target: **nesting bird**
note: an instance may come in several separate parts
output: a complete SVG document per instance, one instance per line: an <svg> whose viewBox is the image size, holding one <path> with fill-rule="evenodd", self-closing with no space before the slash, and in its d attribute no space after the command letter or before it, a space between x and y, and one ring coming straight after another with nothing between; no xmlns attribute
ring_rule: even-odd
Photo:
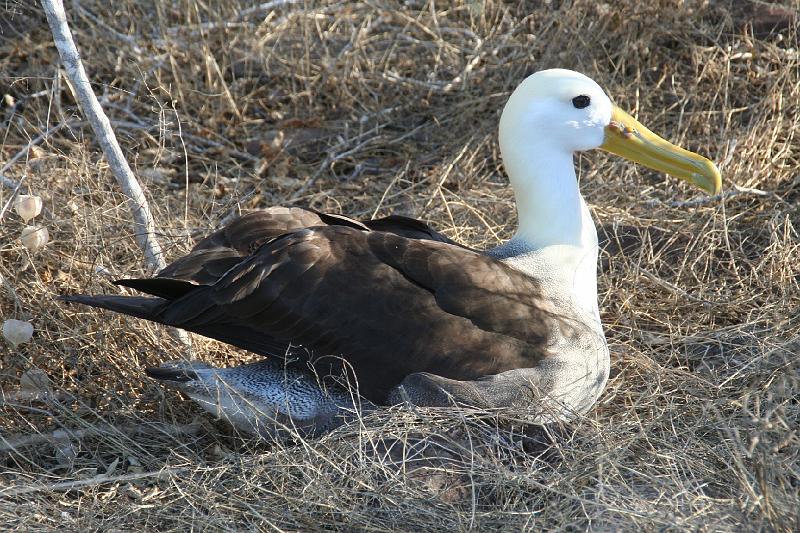
<svg viewBox="0 0 800 533"><path fill-rule="evenodd" d="M448 239L421 221L398 216L364 221L297 208L272 208L243 215L204 240L153 278L117 281L150 296L68 296L66 300L103 308L195 332L265 356L265 362L224 370L193 364L147 370L151 376L179 387L211 412L221 414L243 429L274 423L319 433L335 426L360 396L368 406L406 401L425 406L466 405L483 409L522 409L535 424L566 419L588 412L604 389L611 366L597 303L598 234L578 187L573 161L574 152L600 148L691 183L712 194L721 190L721 176L711 161L661 139L611 102L597 83L578 72L555 69L537 72L523 81L509 98L500 119L499 142L505 168L516 196L519 226L512 239L493 249L478 252ZM341 377L349 378L350 389L342 386Z"/></svg>

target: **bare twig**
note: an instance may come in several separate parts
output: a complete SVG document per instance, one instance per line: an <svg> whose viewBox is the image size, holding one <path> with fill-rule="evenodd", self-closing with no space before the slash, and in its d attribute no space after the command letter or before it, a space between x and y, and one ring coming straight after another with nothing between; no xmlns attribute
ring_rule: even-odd
<svg viewBox="0 0 800 533"><path fill-rule="evenodd" d="M47 390L22 390L14 392L7 392L0 391L0 407L13 406L18 402L45 401L54 401L62 403L75 399L72 395L62 392L55 392ZM0 452L3 452L3 445L0 444ZM1 441L4 437L0 436Z"/></svg>
<svg viewBox="0 0 800 533"><path fill-rule="evenodd" d="M133 36L124 34L117 31L95 15L84 6L77 2L73 5L80 11L81 15L89 19L103 29L108 35L129 45L134 53L138 55L142 53L142 50Z"/></svg>
<svg viewBox="0 0 800 533"><path fill-rule="evenodd" d="M744 195L761 196L774 196L780 199L776 194L768 191L761 190L756 188L744 187L734 184L732 184L733 189L714 195L705 195L687 200L675 200L666 202L662 202L656 199L648 201L648 205L656 205L664 203L670 207L676 208L695 207L719 202L719 200L731 198Z"/></svg>
<svg viewBox="0 0 800 533"><path fill-rule="evenodd" d="M16 487L12 487L4 490L0 489L0 498L11 498L39 492L67 491L109 483L118 483L155 477L158 478L167 478L175 474L187 471L188 467L181 467L179 468L167 468L157 471L124 474L117 476L110 476L103 474L87 479L65 481L48 484L26 485Z"/></svg>
<svg viewBox="0 0 800 533"><path fill-rule="evenodd" d="M40 433L28 435L0 435L0 453L14 452L22 448L33 446L40 446L47 443L55 444L66 441L79 440L86 438L104 435L124 434L128 435L144 433L151 435L160 434L165 434L173 436L194 434L198 432L202 426L198 423L192 423L183 425L163 425L149 426L139 425L115 426L104 424L82 429L69 430L61 429L45 434Z"/></svg>
<svg viewBox="0 0 800 533"><path fill-rule="evenodd" d="M299 2L299 0L271 0L273 1L265 2L260 4L243 10L238 13L238 19L241 20L254 15L262 15L282 6L294 4Z"/></svg>
<svg viewBox="0 0 800 533"><path fill-rule="evenodd" d="M188 32L188 36L195 36L202 33L222 29L234 30L244 28L250 29L254 27L253 23L245 22L246 19L255 16L259 16L264 17L277 8L298 3L301 0L273 0L240 11L237 15L235 21L209 22L205 22L189 26L175 26L167 28L165 33L170 36L173 37L183 32ZM162 40L158 40L158 44L163 46L165 44Z"/></svg>
<svg viewBox="0 0 800 533"><path fill-rule="evenodd" d="M727 302L716 302L707 300L693 295L667 281L662 279L643 268L636 266L637 270L648 279L665 289L689 300L698 303L708 306L722 305Z"/></svg>
<svg viewBox="0 0 800 533"><path fill-rule="evenodd" d="M146 267L151 271L161 270L165 265L162 250L155 238L155 225L143 191L128 164L116 139L108 119L97 100L83 66L67 22L62 0L41 0L54 40L82 111L90 123L114 174L123 191L129 199L134 219L136 241L144 252Z"/></svg>
<svg viewBox="0 0 800 533"><path fill-rule="evenodd" d="M335 162L355 154L369 145L379 141L381 137L377 135L373 137L368 137L369 134L376 133L385 127L385 125L380 125L347 141L343 141L336 146L330 149L328 154L325 159L319 166L315 174L308 178L302 186L290 197L289 202L294 202L300 198L315 184L317 180L323 173L327 169ZM366 140L360 142L352 148L340 153L336 153L336 149L353 142L359 141L367 136Z"/></svg>

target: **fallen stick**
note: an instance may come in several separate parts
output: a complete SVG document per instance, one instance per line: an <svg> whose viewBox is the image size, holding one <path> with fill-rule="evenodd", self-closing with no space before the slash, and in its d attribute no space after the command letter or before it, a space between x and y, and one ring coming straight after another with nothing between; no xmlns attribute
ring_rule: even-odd
<svg viewBox="0 0 800 533"><path fill-rule="evenodd" d="M0 488L0 499L16 497L38 492L48 492L67 491L100 485L100 484L128 482L136 480L155 477L156 478L167 478L173 475L187 471L186 467L178 468L167 468L157 471L125 474L116 476L109 476L104 474L98 475L88 479L64 481L48 484L32 484L6 488L7 489Z"/></svg>
<svg viewBox="0 0 800 533"><path fill-rule="evenodd" d="M57 444L73 441L78 441L85 438L107 435L123 434L127 436L144 433L152 435L165 434L172 436L196 434L202 427L200 423L193 423L184 425L158 425L151 427L140 425L114 426L105 424L83 429L59 429L47 434L15 435L4 436L0 433L0 453L16 452L21 448L36 446L48 443Z"/></svg>
<svg viewBox="0 0 800 533"><path fill-rule="evenodd" d="M145 266L150 274L162 270L166 265L162 250L155 236L155 224L144 193L132 171L120 147L110 123L91 87L67 22L62 0L41 0L52 34L76 98L83 113L91 125L112 171L124 194L128 197L134 220L134 237L145 255ZM173 336L183 344L187 349L191 349L191 340L187 332L174 328Z"/></svg>
<svg viewBox="0 0 800 533"><path fill-rule="evenodd" d="M144 252L146 267L152 272L162 269L166 265L161 248L155 238L153 218L142 189L135 177L117 141L108 119L99 103L84 69L67 22L62 0L41 0L55 43L82 112L91 125L106 158L118 183L129 200L133 215L136 241Z"/></svg>

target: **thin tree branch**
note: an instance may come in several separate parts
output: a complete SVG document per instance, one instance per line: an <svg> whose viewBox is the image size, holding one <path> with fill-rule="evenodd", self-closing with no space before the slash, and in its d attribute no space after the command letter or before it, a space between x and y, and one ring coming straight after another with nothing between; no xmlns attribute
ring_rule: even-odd
<svg viewBox="0 0 800 533"><path fill-rule="evenodd" d="M123 154L109 121L92 89L68 25L62 0L41 0L52 34L76 98L83 113L91 125L112 171L123 192L128 198L134 221L134 236L144 255L146 269L151 273L163 269L166 265L162 250L155 236L155 224L144 193ZM186 332L176 329L173 335L187 348L191 348L191 340Z"/></svg>
<svg viewBox="0 0 800 533"><path fill-rule="evenodd" d="M239 12L237 18L240 20L256 15L261 16L279 7L299 3L300 0L274 0L262 3L252 7L243 10Z"/></svg>
<svg viewBox="0 0 800 533"><path fill-rule="evenodd" d="M108 119L97 100L83 66L67 22L62 0L41 0L54 40L81 109L83 113L91 125L117 181L129 200L134 220L135 237L145 256L146 268L152 272L164 268L165 264L161 248L155 238L155 225L144 194L121 150Z"/></svg>
<svg viewBox="0 0 800 533"><path fill-rule="evenodd" d="M76 441L91 437L104 436L146 434L153 436L160 434L174 436L196 434L201 430L202 426L198 422L184 425L138 425L116 426L104 424L84 429L74 429L68 430L60 429L48 434L39 434L24 435L20 434L0 435L0 453L19 452L21 448Z"/></svg>
<svg viewBox="0 0 800 533"><path fill-rule="evenodd" d="M49 484L44 483L40 484L22 485L14 487L9 487L0 489L0 497L5 498L13 498L39 492L61 492L81 489L109 483L120 483L149 478L166 479L180 473L186 472L189 469L185 467L173 467L155 471L136 473L132 473L115 476L110 476L102 474L96 476L88 479L63 481Z"/></svg>

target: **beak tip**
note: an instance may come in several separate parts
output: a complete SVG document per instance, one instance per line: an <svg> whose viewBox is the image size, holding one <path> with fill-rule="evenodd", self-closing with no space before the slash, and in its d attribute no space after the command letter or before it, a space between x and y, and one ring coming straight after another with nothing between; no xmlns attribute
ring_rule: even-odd
<svg viewBox="0 0 800 533"><path fill-rule="evenodd" d="M722 189L722 180L720 172L714 163L709 160L706 176L708 179L707 186L703 187L710 195L716 195L720 193Z"/></svg>
<svg viewBox="0 0 800 533"><path fill-rule="evenodd" d="M711 195L718 195L722 189L721 173L712 161L696 153L690 152L674 145L656 135L618 107L614 106L611 121L605 130L605 138L600 148L648 167L686 181L701 189ZM633 131L634 135L625 135L629 131Z"/></svg>

